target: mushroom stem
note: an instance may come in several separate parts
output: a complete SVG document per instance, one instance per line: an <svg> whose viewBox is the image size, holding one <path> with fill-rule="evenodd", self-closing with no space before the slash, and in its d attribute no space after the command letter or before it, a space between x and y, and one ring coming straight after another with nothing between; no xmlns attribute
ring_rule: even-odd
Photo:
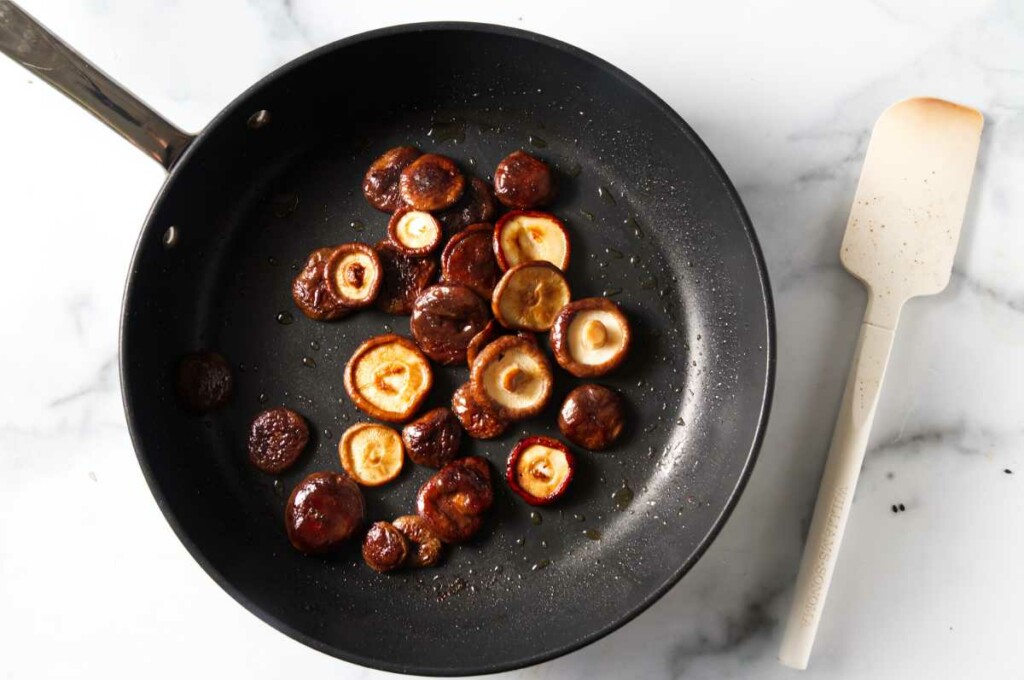
<svg viewBox="0 0 1024 680"><path fill-rule="evenodd" d="M523 383L526 376L524 372L517 366L510 366L502 373L501 382L503 388L511 392L516 392Z"/></svg>
<svg viewBox="0 0 1024 680"><path fill-rule="evenodd" d="M608 337L607 327L599 319L593 319L587 322L583 330L583 339L589 349L597 349L602 347L606 344Z"/></svg>

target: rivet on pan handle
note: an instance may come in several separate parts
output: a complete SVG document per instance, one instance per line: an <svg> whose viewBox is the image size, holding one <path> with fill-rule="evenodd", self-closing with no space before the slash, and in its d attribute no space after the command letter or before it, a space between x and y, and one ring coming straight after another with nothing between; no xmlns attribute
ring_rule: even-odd
<svg viewBox="0 0 1024 680"><path fill-rule="evenodd" d="M72 99L169 170L194 138L167 121L119 84L82 57L15 4L7 0L0 0L0 51Z"/></svg>

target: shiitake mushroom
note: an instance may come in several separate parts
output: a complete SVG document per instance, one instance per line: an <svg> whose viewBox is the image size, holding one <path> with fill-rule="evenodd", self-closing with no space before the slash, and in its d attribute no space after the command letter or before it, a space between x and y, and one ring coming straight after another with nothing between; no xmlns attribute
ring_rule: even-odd
<svg viewBox="0 0 1024 680"><path fill-rule="evenodd" d="M492 190L489 184L475 177L470 179L465 188L462 198L454 205L436 215L445 227L450 235L474 224L492 221L496 213L496 206Z"/></svg>
<svg viewBox="0 0 1024 680"><path fill-rule="evenodd" d="M372 305L380 291L382 278L382 265L377 253L374 249L364 243L345 243L334 248L325 265L325 274L330 290L346 309L351 310L362 308Z"/></svg>
<svg viewBox="0 0 1024 680"><path fill-rule="evenodd" d="M445 246L441 257L443 281L467 286L486 300L490 300L494 289L501 277L502 273L493 250L493 228L489 223L473 224L452 237Z"/></svg>
<svg viewBox="0 0 1024 680"><path fill-rule="evenodd" d="M579 377L591 377L605 375L623 362L631 345L632 334L629 322L617 304L605 297L581 299L565 305L559 312L552 327L549 340L554 355L560 366L573 375Z"/></svg>
<svg viewBox="0 0 1024 680"><path fill-rule="evenodd" d="M428 255L436 249L441 243L443 232L441 223L429 213L408 206L404 206L395 212L390 219L388 227L388 239L404 254L415 257L422 257Z"/></svg>
<svg viewBox="0 0 1024 680"><path fill-rule="evenodd" d="M465 178L455 163L450 158L437 154L426 154L416 159L402 170L399 182L399 190L403 202L418 210L428 211L438 211L452 206L462 196L466 183Z"/></svg>
<svg viewBox="0 0 1024 680"><path fill-rule="evenodd" d="M541 412L550 400L553 386L553 374L547 358L537 345L526 339L515 336L505 336L492 342L481 351L471 367L470 382L475 398L484 404L490 404L500 420L519 420L531 417Z"/></svg>
<svg viewBox="0 0 1024 680"><path fill-rule="evenodd" d="M409 255L388 239L376 243L375 247L383 269L382 285L376 301L377 308L389 314L402 315L409 315L412 311L413 304L422 291L429 287L436 277L438 269L438 264L436 258Z"/></svg>
<svg viewBox="0 0 1024 680"><path fill-rule="evenodd" d="M230 366L224 357L216 352L200 351L188 354L182 357L177 366L175 387L179 401L186 410L198 413L212 411L226 404L233 391L233 378Z"/></svg>
<svg viewBox="0 0 1024 680"><path fill-rule="evenodd" d="M560 431L572 442L584 448L595 451L607 449L618 439L624 428L626 422L625 401L619 393L609 388L594 384L587 384L576 387L568 394L559 412L558 423Z"/></svg>
<svg viewBox="0 0 1024 680"><path fill-rule="evenodd" d="M465 363L467 347L470 341L487 323L489 316L487 308L482 299L467 287L453 284L439 284L424 290L414 303L410 324L412 334L422 352L436 362L445 365Z"/></svg>
<svg viewBox="0 0 1024 680"><path fill-rule="evenodd" d="M336 294L327 272L327 264L335 251L335 247L323 247L311 252L292 284L292 297L297 307L308 317L315 320L335 320L347 315L351 310L344 300Z"/></svg>
<svg viewBox="0 0 1024 680"><path fill-rule="evenodd" d="M508 459L506 469L506 479L511 489L530 505L539 506L551 504L564 494L573 478L575 470L575 459L565 444L553 438L542 436L532 436L522 440L515 446Z"/></svg>
<svg viewBox="0 0 1024 680"><path fill-rule="evenodd" d="M365 517L365 501L357 484L342 473L325 471L309 474L293 490L285 506L285 526L289 540L296 549L305 554L318 554L332 551L357 532Z"/></svg>
<svg viewBox="0 0 1024 680"><path fill-rule="evenodd" d="M561 270L550 262L537 261L520 263L507 271L496 286L492 295L491 305L495 318L507 328L541 332L550 330L559 312L571 299L571 292L567 281Z"/></svg>
<svg viewBox="0 0 1024 680"><path fill-rule="evenodd" d="M505 271L523 262L538 261L548 261L565 272L568 266L571 250L570 242L566 228L563 222L552 214L543 212L518 210L508 212L500 218L494 228L493 239L493 249L499 265Z"/></svg>
<svg viewBox="0 0 1024 680"><path fill-rule="evenodd" d="M248 444L248 453L250 462L259 469L268 473L277 474L291 467L305 448L309 440L309 429L305 418L293 410L283 407L278 407L263 411L256 416L251 423Z"/></svg>
<svg viewBox="0 0 1024 680"><path fill-rule="evenodd" d="M547 204L554 198L556 191L554 177L548 165L539 159L523 151L519 150L510 154L500 161L495 171L494 178L495 196L505 205L514 209L529 209Z"/></svg>
<svg viewBox="0 0 1024 680"><path fill-rule="evenodd" d="M398 432L387 426L377 423L364 423L355 424L346 430L339 441L338 449L341 465L349 476L360 485L371 487L381 486L395 479L401 472L405 460L403 442Z"/></svg>
<svg viewBox="0 0 1024 680"><path fill-rule="evenodd" d="M452 397L452 411L468 435L476 439L492 439L503 434L510 424L508 420L500 416L495 408L489 401L478 398L470 383L466 382L456 389Z"/></svg>
<svg viewBox="0 0 1024 680"><path fill-rule="evenodd" d="M461 442L462 430L457 419L450 409L443 407L437 407L404 426L401 437L408 455L416 464L439 468L455 459L458 454Z"/></svg>
<svg viewBox="0 0 1024 680"><path fill-rule="evenodd" d="M400 531L410 544L411 549L407 558L408 566L417 568L435 566L440 560L443 548L441 541L430 529L425 520L418 515L406 515L396 518L393 522L394 527Z"/></svg>
<svg viewBox="0 0 1024 680"><path fill-rule="evenodd" d="M405 536L391 523L384 521L379 521L372 524L364 538L362 546L362 555L365 563L378 573L385 573L399 568L405 564L410 552L410 546Z"/></svg>
<svg viewBox="0 0 1024 680"><path fill-rule="evenodd" d="M455 460L443 467L422 486L417 495L417 514L422 517L433 534L446 543L455 543L468 540L479 530L483 523L485 514L494 501L490 467L485 458L474 456Z"/></svg>
<svg viewBox="0 0 1024 680"><path fill-rule="evenodd" d="M404 337L392 334L386 334L369 338L357 348L345 367L344 380L346 391L357 407L376 419L392 422L404 422L414 415L426 397L433 384L433 374L428 360L414 342Z"/></svg>
<svg viewBox="0 0 1024 680"><path fill-rule="evenodd" d="M380 156L372 163L365 176L362 185L363 195L373 207L383 212L393 212L403 205L399 189L399 182L402 171L422 154L416 147L404 146L390 149Z"/></svg>

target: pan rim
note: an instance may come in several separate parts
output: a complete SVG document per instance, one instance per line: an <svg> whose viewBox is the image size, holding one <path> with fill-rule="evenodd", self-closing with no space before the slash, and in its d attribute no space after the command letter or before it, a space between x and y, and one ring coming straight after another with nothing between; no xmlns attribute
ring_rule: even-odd
<svg viewBox="0 0 1024 680"><path fill-rule="evenodd" d="M709 148L682 117L660 97L637 79L596 55L555 38L513 27L488 23L453 21L438 21L394 25L352 35L321 46L281 66L260 79L237 96L204 127L174 165L153 200L137 239L122 297L118 347L119 379L122 401L132 445L147 485L164 517L189 554L220 587L248 611L278 631L311 648L330 656L365 667L389 672L444 677L493 674L533 666L574 652L608 635L633 620L660 599L692 569L719 535L743 493L755 466L765 435L774 391L776 360L776 335L774 303L765 259L748 213L735 187ZM262 609L218 570L186 533L166 498L143 452L144 443L135 425L136 412L125 391L133 369L125 361L126 332L133 299L132 293L144 242L152 238L156 210L180 171L215 129L253 95L270 83L326 54L363 42L410 33L456 30L523 39L561 51L603 70L649 102L693 143L727 193L742 224L753 255L761 288L766 328L765 352L767 356L760 410L751 445L739 476L718 516L691 556L621 617L560 647L498 663L458 667L399 664L337 648L306 634Z"/></svg>

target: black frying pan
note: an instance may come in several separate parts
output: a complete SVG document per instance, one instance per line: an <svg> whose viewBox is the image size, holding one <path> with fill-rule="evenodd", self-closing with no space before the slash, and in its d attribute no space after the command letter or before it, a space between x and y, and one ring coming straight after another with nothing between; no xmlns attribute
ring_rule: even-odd
<svg viewBox="0 0 1024 680"><path fill-rule="evenodd" d="M773 381L774 347L773 313L764 262L746 214L729 180L701 141L667 105L635 80L592 55L546 37L502 27L454 23L419 24L375 31L336 42L282 67L237 98L194 139L178 131L64 47L6 1L0 1L0 48L80 101L171 170L140 235L126 290L121 333L121 378L128 423L142 469L166 518L193 556L224 589L260 618L313 648L356 663L397 672L448 675L501 671L550 659L599 638L643 611L690 569L717 534L745 485L764 431ZM324 244L382 238L387 219L362 199L359 180L374 156L400 143L449 154L469 171L488 178L500 157L521 146L551 162L561 173L562 194L553 208L569 225L574 249L569 275L576 297L613 294L634 321L638 337L629 361L605 382L623 391L633 409L623 444L605 454L578 453L582 465L569 497L532 520L530 510L500 483L495 511L478 541L450 550L445 564L433 570L381 577L362 565L356 546L332 558L306 558L291 549L283 531L282 509L288 490L311 470L339 468L335 443L340 432L362 416L344 395L341 369L358 342L387 328L408 335L407 319L368 311L335 323L313 323L294 310L288 285L308 251ZM276 479L251 469L244 454L248 421L267 404L291 406L307 416L318 434L296 468ZM190 416L176 404L173 369L183 352L216 349L235 366L236 390L231 404L210 416ZM412 509L415 492L432 471L411 464L396 483L366 492L370 518L391 518ZM512 443L526 433L558 434L553 411L576 381L561 375L551 411L489 443L470 441L465 447L502 467ZM466 369L439 369L431 400L444 404Z"/></svg>

